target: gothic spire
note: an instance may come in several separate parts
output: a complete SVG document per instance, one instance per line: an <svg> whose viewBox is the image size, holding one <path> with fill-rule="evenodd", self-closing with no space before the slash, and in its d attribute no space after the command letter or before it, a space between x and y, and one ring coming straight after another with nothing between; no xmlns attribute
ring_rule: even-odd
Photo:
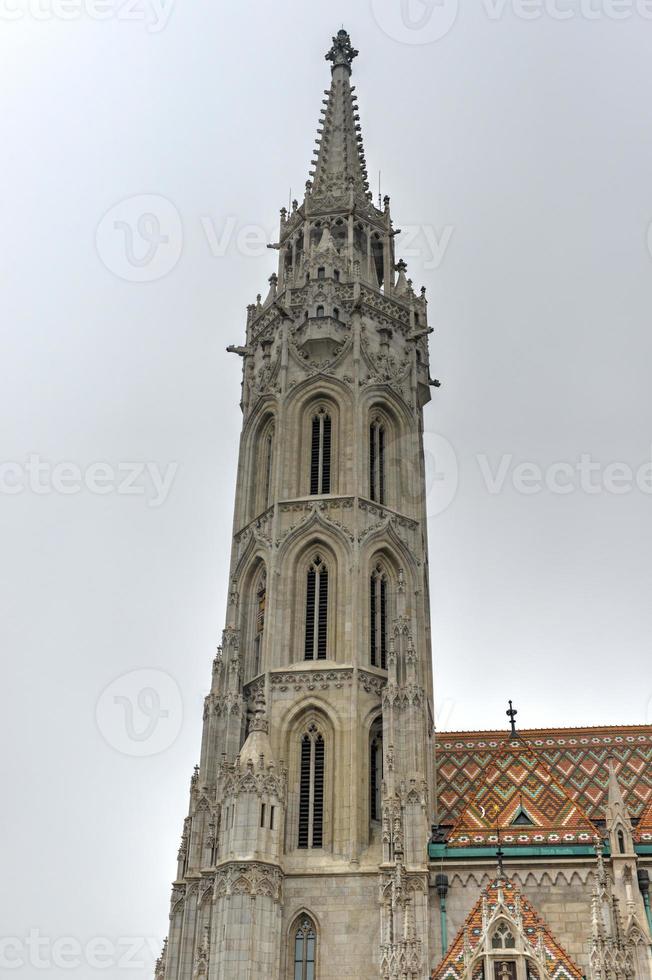
<svg viewBox="0 0 652 980"><path fill-rule="evenodd" d="M332 79L330 89L325 91L324 107L321 112L315 157L312 162L310 190L316 195L335 191L340 194L352 186L357 194L366 198L369 188L360 122L354 87L350 85L351 63L358 53L352 46L348 33L343 28L333 39L333 44L325 59L332 62Z"/></svg>

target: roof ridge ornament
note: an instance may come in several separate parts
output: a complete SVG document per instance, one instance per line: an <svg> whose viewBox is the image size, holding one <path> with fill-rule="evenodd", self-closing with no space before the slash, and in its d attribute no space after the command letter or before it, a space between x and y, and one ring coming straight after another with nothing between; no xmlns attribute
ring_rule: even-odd
<svg viewBox="0 0 652 980"><path fill-rule="evenodd" d="M511 730L511 738L517 738L518 734L516 728L516 716L519 712L513 706L512 700L510 698L509 703L509 708L506 713L510 720Z"/></svg>
<svg viewBox="0 0 652 980"><path fill-rule="evenodd" d="M351 67L353 59L358 56L359 52L352 47L350 36L343 27L333 39L333 44L331 48L325 56L325 59L332 62L331 72L338 67L345 67L350 75Z"/></svg>

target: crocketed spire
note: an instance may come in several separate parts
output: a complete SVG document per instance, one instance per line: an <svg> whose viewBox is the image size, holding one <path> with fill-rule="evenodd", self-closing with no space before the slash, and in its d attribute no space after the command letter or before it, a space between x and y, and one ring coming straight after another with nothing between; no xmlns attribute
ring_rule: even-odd
<svg viewBox="0 0 652 980"><path fill-rule="evenodd" d="M350 85L351 63L358 53L352 46L348 33L342 29L333 39L333 44L326 57L332 64L332 80L330 89L325 91L324 107L321 111L315 158L312 162L311 176L313 193L320 194L331 192L342 193L352 185L356 193L364 197L369 188L355 88Z"/></svg>

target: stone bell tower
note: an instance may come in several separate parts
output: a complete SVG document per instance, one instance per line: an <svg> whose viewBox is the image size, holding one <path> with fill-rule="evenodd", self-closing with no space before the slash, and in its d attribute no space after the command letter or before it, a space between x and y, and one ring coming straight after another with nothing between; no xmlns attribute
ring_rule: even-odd
<svg viewBox="0 0 652 980"><path fill-rule="evenodd" d="M169 938L157 968L157 980L266 980L421 979L429 976L432 955L428 903L427 846L433 810L433 720L422 410L431 397L426 292L415 293L403 262L397 260L389 197L376 205L369 189L355 88L351 84L351 65L357 53L341 29L326 57L331 63L331 83L324 96L313 167L302 202L281 211L277 266L265 298L248 307L245 345L228 348L242 358L242 426L226 623L205 705L201 761L194 774L172 896Z"/></svg>

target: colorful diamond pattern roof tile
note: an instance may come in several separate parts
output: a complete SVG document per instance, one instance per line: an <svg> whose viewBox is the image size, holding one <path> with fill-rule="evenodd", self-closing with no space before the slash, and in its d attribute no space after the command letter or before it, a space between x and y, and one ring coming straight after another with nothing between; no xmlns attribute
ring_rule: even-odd
<svg viewBox="0 0 652 980"><path fill-rule="evenodd" d="M459 817L447 841L448 847L497 846L499 829L502 843L509 846L535 846L577 844L589 845L595 840L595 829L585 811L569 794L531 745L518 739L507 741L493 753L474 796Z"/></svg>
<svg viewBox="0 0 652 980"><path fill-rule="evenodd" d="M643 844L652 844L652 800L645 809L635 830L635 842Z"/></svg>
<svg viewBox="0 0 652 980"><path fill-rule="evenodd" d="M556 980L582 980L582 972L552 935L548 927L534 907L510 879L494 881L483 891L451 945L446 956L432 974L432 980L465 980L465 959L472 959L486 939L483 912L487 916L486 920L489 924L498 911L506 910L515 923L520 923L519 931L532 948L532 955L545 958L546 976ZM481 960L473 973L474 978L481 975L482 965ZM518 955L510 950L512 956Z"/></svg>
<svg viewBox="0 0 652 980"><path fill-rule="evenodd" d="M616 772L632 817L640 817L652 800L652 725L533 730L520 731L520 738L530 745L574 800L594 819L603 818L606 805L610 757L614 760ZM509 741L509 732L447 732L437 734L437 757L439 818L442 823L453 823L477 792L496 751Z"/></svg>

